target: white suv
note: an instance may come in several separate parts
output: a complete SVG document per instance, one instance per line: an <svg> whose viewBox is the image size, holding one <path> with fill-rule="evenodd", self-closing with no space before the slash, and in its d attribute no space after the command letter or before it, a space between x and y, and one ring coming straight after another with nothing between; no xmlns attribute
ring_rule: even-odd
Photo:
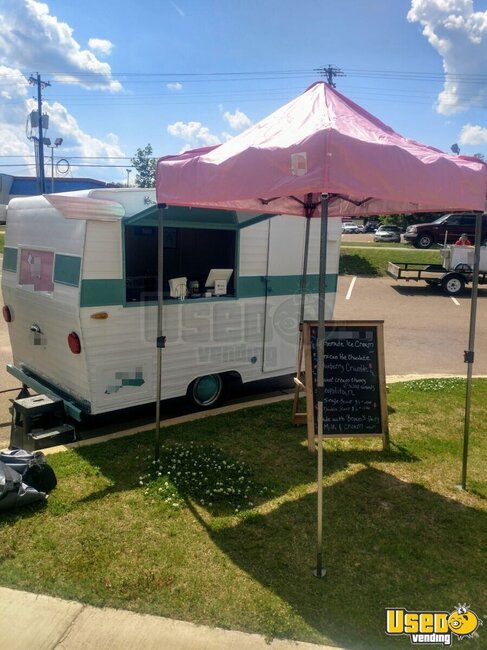
<svg viewBox="0 0 487 650"><path fill-rule="evenodd" d="M360 233L360 230L356 224L350 223L343 223L342 226L342 234L355 234Z"/></svg>

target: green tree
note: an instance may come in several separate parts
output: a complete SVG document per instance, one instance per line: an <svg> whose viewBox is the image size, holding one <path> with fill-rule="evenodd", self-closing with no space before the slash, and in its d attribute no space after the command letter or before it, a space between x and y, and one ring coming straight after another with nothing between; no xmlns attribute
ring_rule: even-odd
<svg viewBox="0 0 487 650"><path fill-rule="evenodd" d="M135 155L131 160L131 162L136 171L135 185L138 187L149 188L155 187L156 160L153 156L152 146L148 144L143 148L138 148Z"/></svg>

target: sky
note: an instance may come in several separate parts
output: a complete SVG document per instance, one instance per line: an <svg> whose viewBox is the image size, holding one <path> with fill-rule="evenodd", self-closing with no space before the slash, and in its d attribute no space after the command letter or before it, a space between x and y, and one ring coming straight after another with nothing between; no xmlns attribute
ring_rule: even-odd
<svg viewBox="0 0 487 650"><path fill-rule="evenodd" d="M34 145L28 138L38 133L26 118L36 107L37 88L28 79L39 74L49 85L43 89L43 112L49 114L48 138L64 138L60 148L46 150L48 178L52 155L55 168L65 175L134 184L135 173L130 162L137 149L150 144L156 157L226 141L306 90L313 82L325 79L322 70L330 65L342 71L334 80L338 90L401 134L448 152L455 143L463 155L487 154L487 0L48 0L0 0L0 172L15 175L35 175Z"/></svg>

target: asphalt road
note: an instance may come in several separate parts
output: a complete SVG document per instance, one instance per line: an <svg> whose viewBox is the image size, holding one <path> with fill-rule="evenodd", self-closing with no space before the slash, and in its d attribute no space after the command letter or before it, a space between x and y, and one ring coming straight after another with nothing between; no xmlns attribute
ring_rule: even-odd
<svg viewBox="0 0 487 650"><path fill-rule="evenodd" d="M367 320L384 320L385 366L387 375L465 374L467 366L464 362L464 352L468 347L471 302L469 290L455 299L443 295L440 290L428 287L423 283L396 281L391 278L372 278L340 276L338 287L334 319ZM474 374L487 376L487 289L481 287L478 298Z"/></svg>
<svg viewBox="0 0 487 650"><path fill-rule="evenodd" d="M366 320L384 320L386 375L465 374L467 367L463 360L468 344L470 313L470 291L454 300L420 283L400 283L388 278L372 278L340 276L338 285L334 319ZM0 449L9 441L11 416L9 409L20 387L17 381L5 372L5 365L12 360L7 328L4 321L0 318ZM88 426L81 427L81 433L83 437L149 423L154 421L154 406L138 407L117 415L111 414L94 418ZM480 289L478 303L474 375L487 375L487 289ZM244 401L250 398L279 394L292 388L292 378L286 377L278 380L270 380L247 385L230 401ZM184 399L177 399L165 404L164 417L173 417L189 411Z"/></svg>

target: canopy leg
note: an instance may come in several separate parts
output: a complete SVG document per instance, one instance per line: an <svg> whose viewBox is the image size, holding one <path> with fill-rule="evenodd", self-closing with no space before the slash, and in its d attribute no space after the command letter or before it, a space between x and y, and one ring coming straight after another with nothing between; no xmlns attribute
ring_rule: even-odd
<svg viewBox="0 0 487 650"><path fill-rule="evenodd" d="M480 255L480 248L482 232L482 225L483 215L479 212L476 216L475 243L473 278L471 297L471 305L468 350L465 353L465 361L468 365L467 370L465 413L464 422L464 434L461 483L460 487L463 491L467 489L467 475L468 451L470 428L471 394L471 387L473 370L476 321L479 277Z"/></svg>
<svg viewBox="0 0 487 650"><path fill-rule="evenodd" d="M328 210L329 194L322 194L321 207L320 258L319 267L319 292L317 346L317 404L318 409L317 418L317 470L318 474L317 479L317 560L314 575L320 578L325 577L326 571L323 567L322 557L323 537L323 437L324 415L324 383L325 323L326 275Z"/></svg>
<svg viewBox="0 0 487 650"><path fill-rule="evenodd" d="M156 415L155 448L154 455L157 462L160 458L160 407L162 388L162 350L165 346L165 338L162 333L163 327L163 251L164 245L163 222L163 211L166 206L164 203L158 206L159 217L158 220L158 299L156 340L157 352L156 381Z"/></svg>

